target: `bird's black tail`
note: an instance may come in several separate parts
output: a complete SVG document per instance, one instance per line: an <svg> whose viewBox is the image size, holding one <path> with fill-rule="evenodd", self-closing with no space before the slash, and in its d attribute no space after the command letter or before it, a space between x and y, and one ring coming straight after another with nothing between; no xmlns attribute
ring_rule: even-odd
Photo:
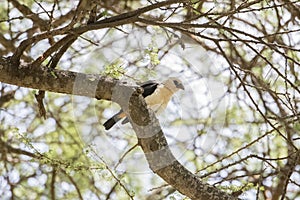
<svg viewBox="0 0 300 200"><path fill-rule="evenodd" d="M125 117L125 115L122 110L116 114L105 122L103 125L104 126L106 130L108 130L112 127L120 120L124 117Z"/></svg>

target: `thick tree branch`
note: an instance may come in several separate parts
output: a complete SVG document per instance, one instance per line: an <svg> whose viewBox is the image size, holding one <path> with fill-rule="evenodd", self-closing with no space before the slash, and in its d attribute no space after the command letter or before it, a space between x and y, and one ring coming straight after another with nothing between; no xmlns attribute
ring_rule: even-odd
<svg viewBox="0 0 300 200"><path fill-rule="evenodd" d="M120 87L121 89L124 87L128 88L129 86L125 83L119 82L118 80L98 75L86 74L62 70L57 70L51 69L44 67L33 67L30 65L26 66L22 65L16 66L11 63L9 59L0 58L0 82L19 86L59 93L70 94L90 97L94 97L98 99L111 100L113 91L116 87Z"/></svg>
<svg viewBox="0 0 300 200"><path fill-rule="evenodd" d="M25 66L12 66L9 59L0 58L0 81L5 83L42 90L60 93L79 95L101 99L112 100L119 104L127 114L139 140L139 144L143 150L148 161L150 168L163 179L183 194L195 200L220 199L237 199L237 198L203 182L200 178L193 174L180 164L173 155L164 136L158 121L152 111L148 110L144 100L141 95L141 91L135 87L126 84L115 79L99 76L60 70L49 70L49 68Z"/></svg>

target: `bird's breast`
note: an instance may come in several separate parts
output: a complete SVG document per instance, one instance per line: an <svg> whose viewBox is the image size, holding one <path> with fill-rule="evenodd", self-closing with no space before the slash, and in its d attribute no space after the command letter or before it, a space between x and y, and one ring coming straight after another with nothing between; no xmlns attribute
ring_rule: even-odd
<svg viewBox="0 0 300 200"><path fill-rule="evenodd" d="M147 104L152 110L158 114L160 113L166 108L169 101L172 95L172 93L167 89L163 87L158 87L154 92L154 93L146 97L145 100Z"/></svg>

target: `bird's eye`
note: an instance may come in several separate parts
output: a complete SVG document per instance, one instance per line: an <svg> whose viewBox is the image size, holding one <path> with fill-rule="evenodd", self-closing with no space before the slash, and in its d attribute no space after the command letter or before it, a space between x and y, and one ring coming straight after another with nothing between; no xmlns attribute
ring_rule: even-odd
<svg viewBox="0 0 300 200"><path fill-rule="evenodd" d="M177 80L175 80L173 81L176 86L179 84Z"/></svg>

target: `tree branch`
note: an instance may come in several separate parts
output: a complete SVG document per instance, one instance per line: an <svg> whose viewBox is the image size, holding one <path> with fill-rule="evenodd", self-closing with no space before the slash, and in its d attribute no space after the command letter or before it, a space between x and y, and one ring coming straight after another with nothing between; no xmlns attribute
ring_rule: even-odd
<svg viewBox="0 0 300 200"><path fill-rule="evenodd" d="M0 58L0 81L5 83L42 90L54 92L92 97L99 99L111 100L119 104L127 114L138 138L139 144L143 150L152 171L157 174L168 183L183 194L195 200L232 199L238 199L204 182L198 177L189 171L176 160L171 151L157 119L152 111L147 109L146 103L140 94L142 91L135 86L130 86L123 82L113 79L97 75L91 75L61 70L52 70L42 67L20 66L14 66L10 63L10 59Z"/></svg>
<svg viewBox="0 0 300 200"><path fill-rule="evenodd" d="M116 87L120 87L121 91L124 87L133 89L134 87L130 86L123 82L119 82L118 80L98 75L92 74L86 74L75 72L60 70L51 69L44 67L33 67L30 65L22 65L14 66L10 60L11 59L0 58L0 82L15 85L22 87L26 87L34 89L42 90L59 93L70 94L98 98L96 99L111 100L112 98L112 94Z"/></svg>
<svg viewBox="0 0 300 200"><path fill-rule="evenodd" d="M138 20L138 16L142 15L142 14L158 8L166 6L177 3L183 3L188 1L186 0L170 0L166 1L160 2L147 6L143 7L139 9L108 18L89 24L85 25L75 28L70 27L70 25L60 28L49 31L39 34L27 39L23 40L12 56L12 59L17 65L23 53L29 46L41 40L58 35L63 35L69 33L75 34L77 36L84 33L88 31L101 29L106 28L116 27L121 25L133 23Z"/></svg>

